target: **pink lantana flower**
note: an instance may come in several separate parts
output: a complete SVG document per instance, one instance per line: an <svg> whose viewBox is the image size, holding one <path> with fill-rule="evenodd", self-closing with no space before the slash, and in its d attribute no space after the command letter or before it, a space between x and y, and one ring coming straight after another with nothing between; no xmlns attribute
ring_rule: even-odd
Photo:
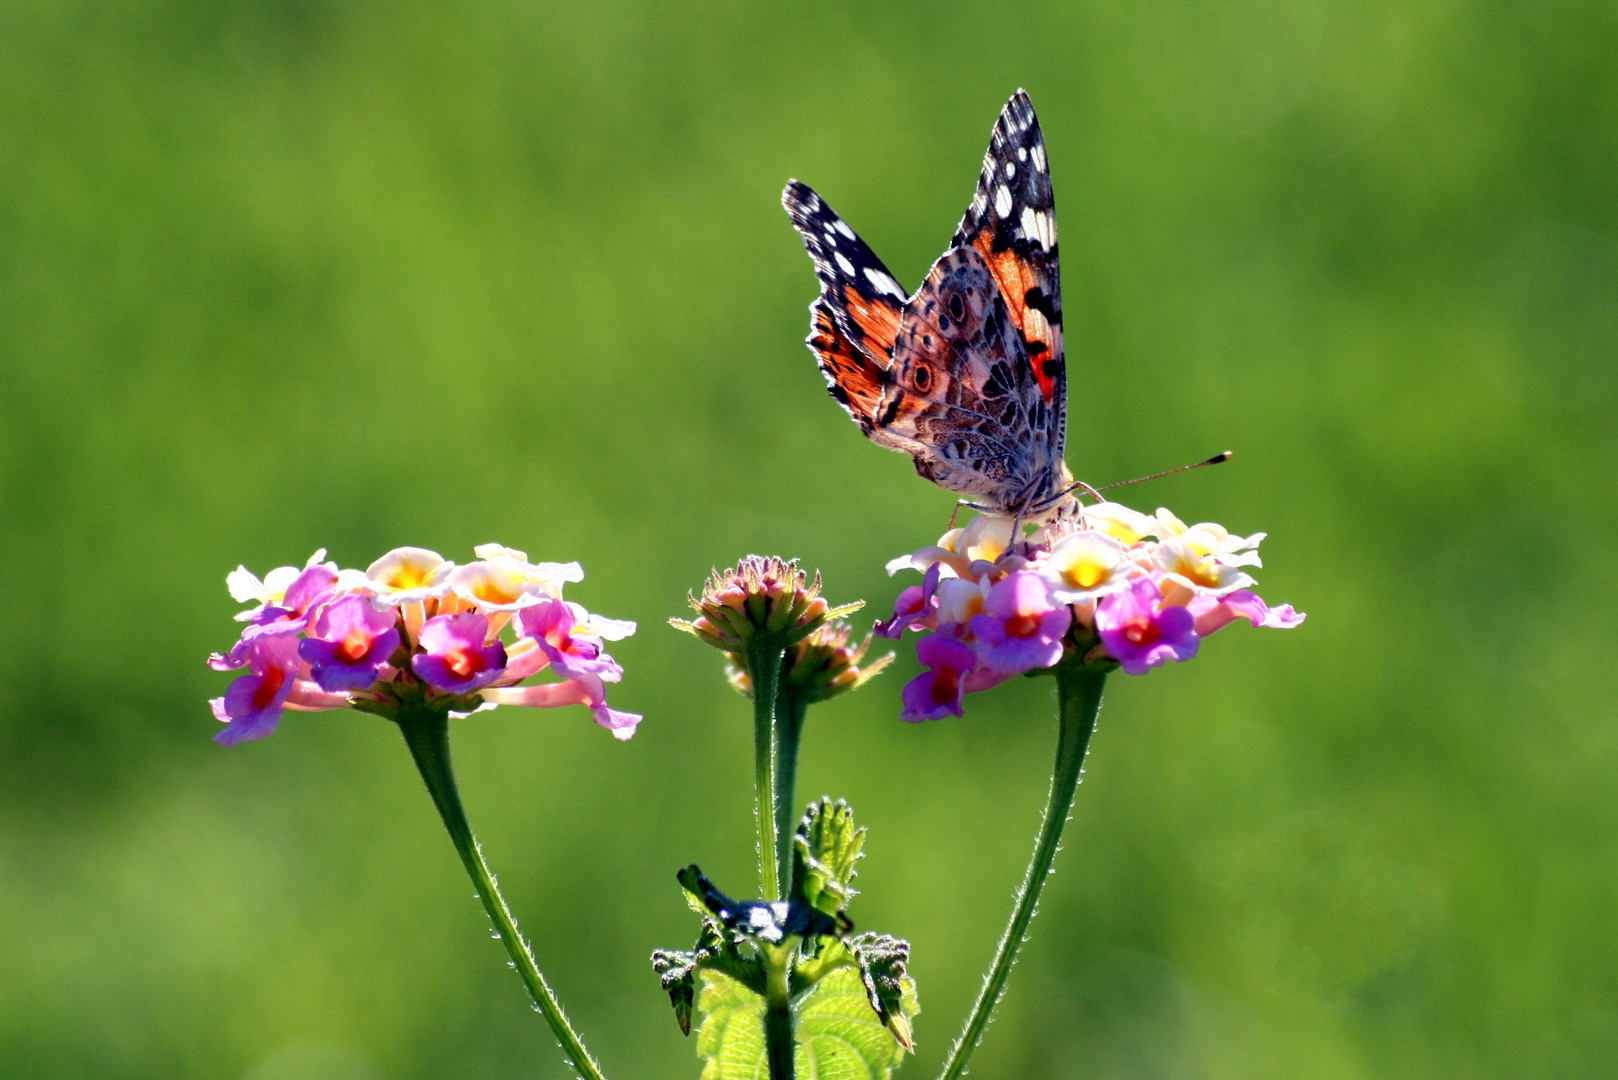
<svg viewBox="0 0 1618 1080"><path fill-rule="evenodd" d="M931 669L906 687L903 718L916 720L960 713L960 694L981 691L1017 675L1069 661L1138 675L1171 659L1181 662L1195 655L1201 639L1240 617L1259 627L1291 628L1304 620L1289 604L1271 609L1250 588L1254 580L1245 568L1263 565L1256 551L1265 534L1237 535L1212 522L1188 526L1165 509L1149 516L1116 503L1101 503L1058 518L1026 537L1013 538L1013 520L983 514L917 552L888 562L889 573L911 568L926 573L922 586L907 588L898 598L892 619L878 624L877 632L896 639L906 629L933 632L918 643L918 658Z"/></svg>
<svg viewBox="0 0 1618 1080"><path fill-rule="evenodd" d="M337 571L329 565L315 565L307 568L289 585L284 596L278 603L265 605L252 619L253 624L264 625L280 622L306 623L319 604L330 597L332 588L338 577Z"/></svg>
<svg viewBox="0 0 1618 1080"><path fill-rule="evenodd" d="M918 645L918 661L930 668L905 686L902 693L903 708L901 719L913 722L939 719L947 715L961 716L966 677L977 661L972 650L960 643L938 635L925 637Z"/></svg>
<svg viewBox="0 0 1618 1080"><path fill-rule="evenodd" d="M250 674L239 677L231 685L224 696L211 702L215 717L228 725L215 739L223 745L232 745L239 741L260 738L273 732L278 724L287 700L296 682L295 675L300 666L297 638L289 635L258 635L246 652Z"/></svg>
<svg viewBox="0 0 1618 1080"><path fill-rule="evenodd" d="M942 565L934 564L927 568L922 585L909 587L901 593L895 604L894 616L889 620L877 623L872 631L878 636L894 639L900 638L906 629L936 629L936 616L939 609L939 602L936 594L941 575Z"/></svg>
<svg viewBox="0 0 1618 1080"><path fill-rule="evenodd" d="M390 609L378 609L369 597L349 594L323 607L315 622L312 635L299 642L298 654L312 666L312 679L325 691L364 690L376 683L381 666L388 661L400 642L395 613Z"/></svg>
<svg viewBox="0 0 1618 1080"><path fill-rule="evenodd" d="M1238 618L1247 618L1253 627L1289 629L1302 623L1306 616L1295 611L1291 604L1270 608L1258 595L1246 590L1239 590L1221 598L1197 597L1187 605L1195 620L1195 628L1198 636L1207 636Z"/></svg>
<svg viewBox="0 0 1618 1080"><path fill-rule="evenodd" d="M985 606L985 613L974 617L971 622L972 632L978 643L977 659L983 665L1004 673L1017 673L1053 665L1060 659L1063 649L1062 639L1073 619L1067 605L1053 605L1046 585L1039 575L1028 571L1009 574L991 587Z"/></svg>
<svg viewBox="0 0 1618 1080"><path fill-rule="evenodd" d="M612 658L603 651L601 638L588 632L580 623L580 614L583 610L560 600L546 600L522 611L518 617L520 635L533 641L558 672L572 678L584 672L609 681L619 681L623 671Z"/></svg>
<svg viewBox="0 0 1618 1080"><path fill-rule="evenodd" d="M282 606L292 587L307 570L323 565L335 575L336 569L334 564L325 563L326 549L317 549L303 567L283 566L268 572L262 581L243 565L227 576L227 587L231 597L239 602L255 601L258 606L238 613L236 619L243 622L255 621L258 615L268 606Z"/></svg>
<svg viewBox="0 0 1618 1080"><path fill-rule="evenodd" d="M1127 591L1110 596L1099 603L1095 613L1095 627L1108 653L1127 674L1142 674L1170 659L1181 662L1196 656L1200 641L1194 627L1194 618L1185 607L1163 605L1160 587L1148 578L1132 585Z"/></svg>
<svg viewBox="0 0 1618 1080"><path fill-rule="evenodd" d="M491 637L488 617L477 613L469 612L427 619L418 637L423 651L411 657L412 668L430 687L451 694L468 694L492 683L501 675L506 665L506 653L503 643Z"/></svg>
<svg viewBox="0 0 1618 1080"><path fill-rule="evenodd" d="M306 569L282 568L260 580L241 567L227 579L233 597L260 602L247 614L251 622L228 654L212 654L208 663L218 671L250 667L212 707L227 727L218 740L228 744L271 734L285 709L309 711L350 708L393 717L403 708L440 707L459 717L502 704L542 707L582 704L619 739L629 739L641 717L606 705L606 683L622 678L622 668L604 651L603 642L632 635L634 623L602 618L560 597L563 586L584 576L577 563L529 563L524 552L486 544L477 551L498 573L477 569L458 575L454 564L423 548L398 548L362 571L339 569L318 552ZM534 686L520 684L552 667L564 681ZM519 612L533 612L533 634L510 621Z"/></svg>

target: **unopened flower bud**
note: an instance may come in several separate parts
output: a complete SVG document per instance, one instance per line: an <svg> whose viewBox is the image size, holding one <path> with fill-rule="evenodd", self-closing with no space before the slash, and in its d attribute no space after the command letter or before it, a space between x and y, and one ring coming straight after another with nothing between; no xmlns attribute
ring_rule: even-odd
<svg viewBox="0 0 1618 1080"><path fill-rule="evenodd" d="M858 610L863 601L832 609L819 594L821 583L818 573L811 583L794 561L773 557L749 556L732 569L713 571L700 596L688 594L688 600L699 617L693 621L673 619L671 624L726 652L736 654L744 652L756 634L765 633L777 637L784 648L804 640L829 619Z"/></svg>
<svg viewBox="0 0 1618 1080"><path fill-rule="evenodd" d="M881 672L895 657L891 652L867 664L863 663L871 642L869 633L858 645L849 645L853 629L846 621L826 622L787 652L783 666L783 680L812 702L823 701L858 688Z"/></svg>

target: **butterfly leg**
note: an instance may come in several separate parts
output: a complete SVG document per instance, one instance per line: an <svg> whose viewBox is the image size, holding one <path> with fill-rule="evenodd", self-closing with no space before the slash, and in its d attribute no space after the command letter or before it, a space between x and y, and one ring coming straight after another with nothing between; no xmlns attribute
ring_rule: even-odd
<svg viewBox="0 0 1618 1080"><path fill-rule="evenodd" d="M949 520L947 531L953 530L956 526L956 521L960 509L965 508L972 510L977 513L994 513L994 508L980 505L966 500L958 500Z"/></svg>
<svg viewBox="0 0 1618 1080"><path fill-rule="evenodd" d="M1027 510L1027 504L1024 504L1017 512L1013 519L1013 525L1011 533L1011 545L1014 550L1022 538L1022 531L1023 517Z"/></svg>

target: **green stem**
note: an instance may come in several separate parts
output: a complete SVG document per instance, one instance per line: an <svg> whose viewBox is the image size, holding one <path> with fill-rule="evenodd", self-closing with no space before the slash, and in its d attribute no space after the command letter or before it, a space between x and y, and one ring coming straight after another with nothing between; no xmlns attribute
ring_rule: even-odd
<svg viewBox="0 0 1618 1080"><path fill-rule="evenodd" d="M777 872L784 891L792 888L793 844L798 818L795 790L800 742L809 702L803 694L784 682L778 692L776 713L775 752L777 766L774 792Z"/></svg>
<svg viewBox="0 0 1618 1080"><path fill-rule="evenodd" d="M1072 803L1101 701L1106 674L1090 671L1071 662L1057 666L1059 736L1049 795L1032 857L1015 900L1013 911L979 995L940 1075L940 1080L960 1080L1006 987L1008 977L1037 908L1038 899L1051 868Z"/></svg>
<svg viewBox="0 0 1618 1080"><path fill-rule="evenodd" d="M415 709L402 712L396 719L422 777L483 904L535 1004L550 1025L572 1067L587 1080L603 1080L603 1074L568 1021L540 970L527 943L522 939L513 918L483 858L462 807L451 764L447 713L436 709Z"/></svg>
<svg viewBox="0 0 1618 1080"><path fill-rule="evenodd" d="M764 1029L769 1080L795 1080L795 1043L790 998L791 955L796 945L790 945L769 948L765 955L767 970L766 1003L764 1018Z"/></svg>
<svg viewBox="0 0 1618 1080"><path fill-rule="evenodd" d="M759 836L758 850L763 899L773 902L782 898L777 831L778 749L776 737L776 700L784 649L774 635L759 632L748 643L745 659L752 682L754 710L755 772L755 805Z"/></svg>

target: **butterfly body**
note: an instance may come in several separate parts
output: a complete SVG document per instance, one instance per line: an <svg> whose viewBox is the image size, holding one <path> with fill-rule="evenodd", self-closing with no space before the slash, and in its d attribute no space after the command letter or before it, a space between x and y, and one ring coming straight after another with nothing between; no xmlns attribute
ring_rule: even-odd
<svg viewBox="0 0 1618 1080"><path fill-rule="evenodd" d="M1074 505L1065 457L1066 399L1056 227L1043 138L1027 95L1019 91L1004 108L994 131L974 198L952 241L913 296L908 295L877 257L814 191L797 181L790 182L782 199L815 264L822 294L812 304L809 344L835 397L873 442L911 455L918 474L970 500L976 509L1037 522Z"/></svg>

